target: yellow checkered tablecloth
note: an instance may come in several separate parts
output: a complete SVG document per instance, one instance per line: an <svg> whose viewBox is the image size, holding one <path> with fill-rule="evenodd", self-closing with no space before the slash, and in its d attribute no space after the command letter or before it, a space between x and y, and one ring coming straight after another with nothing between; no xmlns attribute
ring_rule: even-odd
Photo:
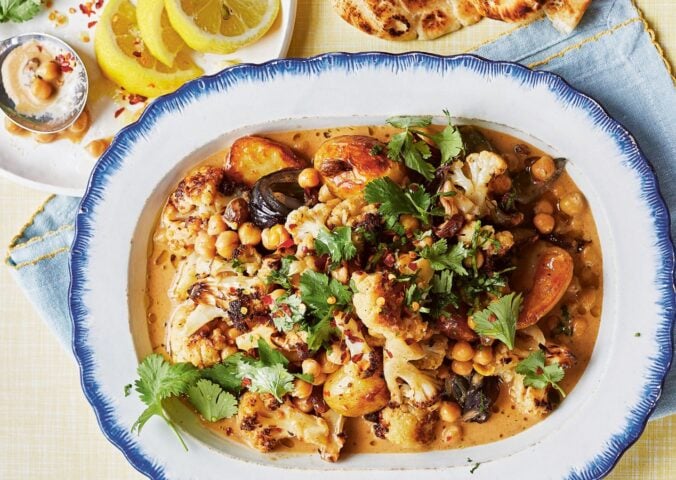
<svg viewBox="0 0 676 480"><path fill-rule="evenodd" d="M36 480L41 479L129 479L141 477L124 459L121 453L105 440L98 428L93 414L80 389L78 372L71 357L63 351L10 278L6 266L0 268L0 363L3 367L3 393L0 397L0 479ZM328 0L299 0L297 19L289 56L309 56L329 51L349 51L380 50L394 52L421 50L442 54L452 54L466 52L507 32L515 26L486 21L433 42L390 43L363 35L334 15ZM627 452L609 478L613 480L636 479L672 480L676 478L676 415L649 424L641 439ZM0 178L0 245L8 245L10 240L46 196ZM672 65L676 65L676 0L635 0L649 24L656 30L657 37Z"/></svg>

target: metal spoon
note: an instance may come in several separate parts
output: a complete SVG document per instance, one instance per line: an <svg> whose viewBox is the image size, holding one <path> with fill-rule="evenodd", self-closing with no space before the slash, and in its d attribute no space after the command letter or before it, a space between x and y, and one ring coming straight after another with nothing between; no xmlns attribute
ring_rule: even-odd
<svg viewBox="0 0 676 480"><path fill-rule="evenodd" d="M13 101L6 92L4 82L0 81L0 108L10 120L25 129L39 133L55 133L67 128L80 116L86 105L89 85L87 72L83 62L73 48L63 41L51 35L40 33L27 33L8 38L0 42L0 68L11 51L18 47L30 42L36 42L43 45L50 50L60 53L70 53L75 58L73 71L68 73L70 77L69 82L76 82L72 91L73 98L69 99L68 111L55 114L55 107L65 99L58 99L47 107L46 110L36 115L28 115L17 112Z"/></svg>

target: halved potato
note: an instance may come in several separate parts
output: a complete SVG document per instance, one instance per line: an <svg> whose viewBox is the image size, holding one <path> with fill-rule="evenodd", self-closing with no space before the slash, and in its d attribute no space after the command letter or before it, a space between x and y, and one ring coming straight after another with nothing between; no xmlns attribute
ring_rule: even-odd
<svg viewBox="0 0 676 480"><path fill-rule="evenodd" d="M278 170L289 168L303 168L307 166L307 162L300 158L287 146L263 137L253 136L246 136L238 139L232 144L225 168L228 176L235 181L251 187L262 177Z"/></svg>
<svg viewBox="0 0 676 480"><path fill-rule="evenodd" d="M368 182L378 178L388 176L395 182L399 183L404 179L405 173L403 165L387 158L387 146L372 137L355 135L347 135L333 138L328 140L321 145L314 155L314 166L320 173L324 182L335 196L344 199L360 193Z"/></svg>

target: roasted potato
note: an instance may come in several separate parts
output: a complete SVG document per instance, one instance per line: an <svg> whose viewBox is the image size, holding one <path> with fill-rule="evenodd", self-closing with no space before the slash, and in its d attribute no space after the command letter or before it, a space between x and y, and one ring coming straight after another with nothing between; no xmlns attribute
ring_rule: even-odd
<svg viewBox="0 0 676 480"><path fill-rule="evenodd" d="M324 182L335 196L344 199L360 193L368 182L377 178L388 176L395 182L401 182L405 176L404 167L399 163L390 160L387 156L387 147L374 138L365 136L348 135L332 138L323 143L316 152L313 160L314 166L320 173Z"/></svg>
<svg viewBox="0 0 676 480"><path fill-rule="evenodd" d="M226 161L226 173L233 180L251 187L262 177L276 171L289 168L299 169L307 166L307 162L300 158L287 146L262 137L254 136L241 137L233 143Z"/></svg>

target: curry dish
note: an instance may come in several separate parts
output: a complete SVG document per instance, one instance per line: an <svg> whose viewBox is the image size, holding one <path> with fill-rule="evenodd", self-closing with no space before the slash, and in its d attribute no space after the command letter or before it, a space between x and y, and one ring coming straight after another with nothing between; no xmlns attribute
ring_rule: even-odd
<svg viewBox="0 0 676 480"><path fill-rule="evenodd" d="M564 159L554 158L515 137L480 127L431 124L431 117L393 117L386 125L268 133L240 138L187 174L170 194L157 223L148 262L148 322L157 370L176 368L186 381L158 399L177 396L193 407L206 426L228 438L262 451L317 452L327 461L337 461L341 453L390 452L459 448L491 442L519 433L546 417L571 392L590 359L599 327L602 299L602 259L596 228L587 201L566 172ZM136 386L141 394L150 363L144 360Z"/></svg>

